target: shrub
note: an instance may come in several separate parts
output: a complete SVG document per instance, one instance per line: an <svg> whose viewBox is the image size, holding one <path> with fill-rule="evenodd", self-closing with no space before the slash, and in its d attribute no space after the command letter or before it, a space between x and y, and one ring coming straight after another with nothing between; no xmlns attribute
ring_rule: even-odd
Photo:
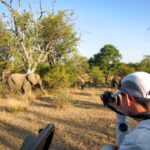
<svg viewBox="0 0 150 150"><path fill-rule="evenodd" d="M67 105L70 105L71 103L72 97L67 91L60 89L58 91L57 89L56 95L55 93L53 99L52 97L53 105L58 108L63 108Z"/></svg>
<svg viewBox="0 0 150 150"><path fill-rule="evenodd" d="M102 72L99 68L100 67L91 67L90 72L90 81L92 81L93 86L98 87L102 86L103 84L104 86L104 80L105 82L104 77L104 76Z"/></svg>
<svg viewBox="0 0 150 150"><path fill-rule="evenodd" d="M45 73L44 75L43 73L43 84L45 88L48 88L53 89L51 88L57 89L65 87L68 87L69 85L69 81L68 77L69 78L67 73L66 72L65 67L63 65L57 64L55 67L50 70L49 68L45 69L47 68L43 68L44 70L40 72Z"/></svg>

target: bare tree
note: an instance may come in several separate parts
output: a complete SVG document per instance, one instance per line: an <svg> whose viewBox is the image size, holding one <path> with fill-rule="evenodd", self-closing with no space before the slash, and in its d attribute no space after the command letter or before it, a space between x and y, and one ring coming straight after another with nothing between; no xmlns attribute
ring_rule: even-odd
<svg viewBox="0 0 150 150"><path fill-rule="evenodd" d="M41 0L39 0L39 4L40 8L39 9L40 11L38 19L34 19L31 4L29 4L30 10L30 12L19 12L19 9L15 9L12 4L13 2L13 0L12 0L9 2L8 2L4 0L0 0L0 1L9 11L9 15L6 15L5 12L2 12L3 16L3 18L7 19L7 23L6 21L7 27L7 29L12 31L13 38L15 39L15 50L18 55L22 58L22 62L23 62L26 73L34 73L39 63L45 61L48 55L54 56L53 55L57 41L59 40L57 39L52 39L45 44L42 43L40 38L39 37L39 28L38 24L42 18L44 13L44 12L42 9L42 5ZM18 4L20 8L21 2L21 0L18 0Z"/></svg>

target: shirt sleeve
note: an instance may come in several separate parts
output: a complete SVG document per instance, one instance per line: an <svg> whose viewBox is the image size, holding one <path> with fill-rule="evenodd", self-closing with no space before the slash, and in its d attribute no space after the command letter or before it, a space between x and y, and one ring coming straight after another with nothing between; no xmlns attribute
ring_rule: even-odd
<svg viewBox="0 0 150 150"><path fill-rule="evenodd" d="M127 134L131 131L131 127L127 116L118 114L116 114L116 141L118 146L120 146L124 139Z"/></svg>
<svg viewBox="0 0 150 150"><path fill-rule="evenodd" d="M140 150L142 149L138 147L132 143L125 143L127 144L123 144L116 150Z"/></svg>

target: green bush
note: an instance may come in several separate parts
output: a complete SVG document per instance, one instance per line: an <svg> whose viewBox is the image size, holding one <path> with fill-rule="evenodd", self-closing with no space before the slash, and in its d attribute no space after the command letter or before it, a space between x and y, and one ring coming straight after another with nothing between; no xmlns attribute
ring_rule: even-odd
<svg viewBox="0 0 150 150"><path fill-rule="evenodd" d="M90 70L90 74L89 72L90 76L90 81L92 81L92 85L95 87L99 87L103 85L104 85L105 79L104 81L104 76L102 72L99 68L100 67L91 67Z"/></svg>
<svg viewBox="0 0 150 150"><path fill-rule="evenodd" d="M79 77L86 72L87 72L88 68L87 60L83 57L77 55L73 56L75 57L67 58L62 61L57 62L53 67L53 68L48 65L50 64L40 64L37 69L37 71L40 75L42 79L44 87L50 89L56 89L65 87L69 87L73 85L76 81L78 77Z"/></svg>
<svg viewBox="0 0 150 150"><path fill-rule="evenodd" d="M67 105L71 104L72 97L68 92L63 89L62 91L62 89L58 89L55 93L57 93L53 95L55 96L52 98L53 104L55 107L59 108L63 108Z"/></svg>
<svg viewBox="0 0 150 150"><path fill-rule="evenodd" d="M118 68L116 68L114 75L117 76L121 76L122 77L127 75L128 74L136 71L134 67L130 66L127 64L122 63L122 64L119 65Z"/></svg>
<svg viewBox="0 0 150 150"><path fill-rule="evenodd" d="M69 85L69 83L68 74L67 74L65 69L63 65L57 65L52 69L50 70L49 68L47 72L45 71L45 74L43 76L43 83L46 88L48 88L52 89L52 88L56 89L66 87L70 86ZM46 70L46 68L44 69Z"/></svg>

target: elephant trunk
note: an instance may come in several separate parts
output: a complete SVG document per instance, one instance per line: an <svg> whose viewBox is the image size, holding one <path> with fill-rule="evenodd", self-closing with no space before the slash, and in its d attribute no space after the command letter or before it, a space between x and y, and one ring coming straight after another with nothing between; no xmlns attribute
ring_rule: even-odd
<svg viewBox="0 0 150 150"><path fill-rule="evenodd" d="M47 94L47 93L43 86L39 89L41 90L43 94Z"/></svg>
<svg viewBox="0 0 150 150"><path fill-rule="evenodd" d="M46 94L47 93L44 88L42 84L37 84L36 87L37 87L41 90L43 94Z"/></svg>

